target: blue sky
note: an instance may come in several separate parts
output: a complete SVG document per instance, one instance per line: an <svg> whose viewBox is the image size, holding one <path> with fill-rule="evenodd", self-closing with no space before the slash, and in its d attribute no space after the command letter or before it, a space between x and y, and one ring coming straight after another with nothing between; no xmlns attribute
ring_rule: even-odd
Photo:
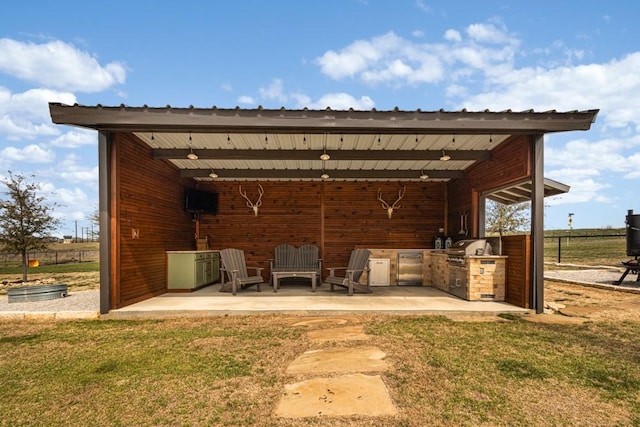
<svg viewBox="0 0 640 427"><path fill-rule="evenodd" d="M637 24L640 2L629 0L610 2L556 1L523 2L503 1L390 1L374 0L189 2L95 1L25 1L5 3L0 19L0 178L8 172L34 174L51 199L65 205L55 211L64 223L59 234L72 234L91 224L87 218L97 207L97 135L93 132L52 124L48 112L48 101L94 105L232 107L368 109L476 110L601 110L591 131L546 136L545 176L572 186L568 194L546 200L545 229L567 228L568 213L573 213L573 228L623 226L628 208L640 213L640 31Z"/></svg>

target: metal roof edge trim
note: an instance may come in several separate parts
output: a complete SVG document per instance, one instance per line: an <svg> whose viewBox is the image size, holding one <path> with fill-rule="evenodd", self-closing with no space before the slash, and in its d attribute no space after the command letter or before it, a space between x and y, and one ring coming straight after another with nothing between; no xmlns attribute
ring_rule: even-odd
<svg viewBox="0 0 640 427"><path fill-rule="evenodd" d="M588 130L598 114L598 109L580 111L558 112L554 110L543 112L526 111L522 112L505 111L495 112L487 110L472 112L466 110L456 111L401 111L397 109L389 111L331 110L294 110L280 109L276 110L256 109L185 108L163 107L94 106L70 105L59 103L48 103L53 123L72 125L100 130L125 131L129 132L146 130L165 131L182 129L197 132L227 132L233 129L255 132L294 132L298 131L360 133L366 132L395 133L434 132L479 133L541 133L580 130Z"/></svg>

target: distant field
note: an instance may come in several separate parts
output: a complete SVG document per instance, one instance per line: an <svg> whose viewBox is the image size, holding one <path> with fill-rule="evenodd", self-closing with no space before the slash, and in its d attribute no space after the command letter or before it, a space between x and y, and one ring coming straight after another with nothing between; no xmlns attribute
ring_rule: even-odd
<svg viewBox="0 0 640 427"><path fill-rule="evenodd" d="M557 263L559 255L561 264L574 264L594 266L600 265L611 266L618 265L629 258L626 254L626 230L622 228L608 228L604 229L585 229L545 230L544 261L548 263Z"/></svg>
<svg viewBox="0 0 640 427"><path fill-rule="evenodd" d="M99 271L100 266L99 262L85 262L81 263L73 263L53 265L44 265L37 267L28 267L28 274L55 273L86 272L90 272ZM22 266L11 266L9 267L0 267L0 275L17 274L22 274Z"/></svg>
<svg viewBox="0 0 640 427"><path fill-rule="evenodd" d="M43 251L30 251L27 258L31 261L38 261L41 270L46 266L81 265L87 263L97 263L99 260L99 242L87 242L85 243L71 243L67 244L59 243L51 244L47 250ZM0 272L7 269L16 268L20 268L22 264L22 258L20 254L0 252ZM77 271L87 271L85 270L74 270Z"/></svg>

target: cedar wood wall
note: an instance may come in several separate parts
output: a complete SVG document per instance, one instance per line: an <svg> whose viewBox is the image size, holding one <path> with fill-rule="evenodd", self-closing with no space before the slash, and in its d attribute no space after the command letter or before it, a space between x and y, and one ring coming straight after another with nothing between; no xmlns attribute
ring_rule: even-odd
<svg viewBox="0 0 640 427"><path fill-rule="evenodd" d="M115 232L112 236L112 247L116 249L111 275L111 307L117 308L166 292L166 256L165 251L191 248L193 246L194 228L189 215L184 210L184 187L194 185L190 180L180 178L178 170L167 162L152 160L151 149L130 134L116 134L113 146L117 166L112 169L112 195L116 195L111 211L116 220ZM139 230L138 239L132 237L133 230Z"/></svg>
<svg viewBox="0 0 640 427"><path fill-rule="evenodd" d="M199 237L208 236L213 249L232 247L245 250L248 265L264 267L265 280L269 279L268 266L275 246L281 243L297 245L308 243L320 246L324 266L345 266L353 247L390 248L432 248L434 235L445 223L446 204L449 197L449 231L454 238L459 228L459 212L472 209L471 182L478 184L474 189L498 187L529 171L528 139L522 137L496 149L492 160L469 171L465 178L448 184L435 182L406 182L406 194L390 220L376 197L378 188L382 189L384 199L391 204L397 197L402 184L386 182L260 182L265 191L257 218L239 193L239 184L253 202L258 196L258 182L239 182L215 181L198 183L197 188L219 192L219 209L217 215L201 215L199 222ZM194 187L194 182L180 177L179 171L168 162L152 159L150 148L130 134L115 134L115 165L111 183L118 182L112 192L112 216L115 220L117 235L112 235L112 244L116 250L111 275L112 308L117 308L166 292L166 250L194 250L196 225L184 210L184 187ZM139 229L139 239L132 238L132 229Z"/></svg>

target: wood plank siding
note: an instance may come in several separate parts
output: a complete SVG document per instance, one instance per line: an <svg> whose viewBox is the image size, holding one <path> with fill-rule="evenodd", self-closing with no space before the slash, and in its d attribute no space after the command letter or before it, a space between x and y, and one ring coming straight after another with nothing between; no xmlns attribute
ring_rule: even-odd
<svg viewBox="0 0 640 427"><path fill-rule="evenodd" d="M506 272L505 302L525 308L530 308L530 291L531 269L531 234L525 235L518 235L504 236L502 239L502 248L503 254L508 256Z"/></svg>
<svg viewBox="0 0 640 427"><path fill-rule="evenodd" d="M466 170L463 178L451 181L448 190L449 205L447 233L455 237L460 229L460 215L466 213L471 218L477 218L477 194L488 190L497 188L530 177L532 164L529 136L514 136L492 151L491 160L478 163ZM469 228L475 232L478 230L478 224L470 223ZM475 233L471 233L467 238L478 237Z"/></svg>
<svg viewBox="0 0 640 427"><path fill-rule="evenodd" d="M391 203L397 198L401 185L394 183L332 182L260 182L265 191L257 218L239 193L239 184L253 202L257 196L258 183L254 182L212 182L199 184L199 189L219 192L219 215L202 215L200 222L200 235L209 237L211 247L215 249L234 247L245 251L248 264L267 268L275 246L282 243L287 243L297 246L307 243L319 246L325 266L339 266L346 265L350 252L354 247L397 248L431 248L438 228L442 227L445 183L406 182L406 194L390 220L377 198L378 187L382 190L384 198Z"/></svg>
<svg viewBox="0 0 640 427"><path fill-rule="evenodd" d="M192 249L194 243L192 218L184 211L184 189L194 183L179 177L179 171L167 162L151 159L151 149L130 134L116 134L114 143L117 147L115 156L117 163L116 183L118 199L112 201L112 216L115 212L117 232L112 241L118 257L115 261L117 274L112 273L111 307L118 308L166 292L166 251Z"/></svg>

